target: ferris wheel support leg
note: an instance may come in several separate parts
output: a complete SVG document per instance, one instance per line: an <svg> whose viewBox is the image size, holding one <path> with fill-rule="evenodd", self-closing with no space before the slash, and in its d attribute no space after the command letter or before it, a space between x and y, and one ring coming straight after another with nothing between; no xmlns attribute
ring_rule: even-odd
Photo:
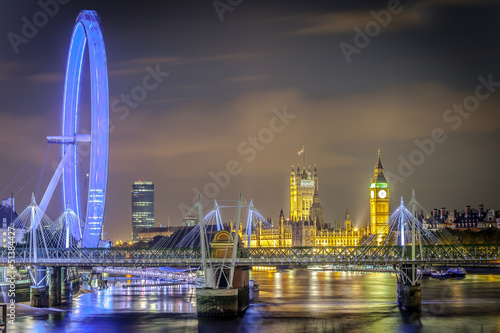
<svg viewBox="0 0 500 333"><path fill-rule="evenodd" d="M55 189L59 181L61 175L64 169L64 167L70 155L73 155L74 149L74 145L70 145L66 151L57 168L46 190L39 206L43 213L44 213L51 199ZM39 220L36 224L38 225Z"/></svg>

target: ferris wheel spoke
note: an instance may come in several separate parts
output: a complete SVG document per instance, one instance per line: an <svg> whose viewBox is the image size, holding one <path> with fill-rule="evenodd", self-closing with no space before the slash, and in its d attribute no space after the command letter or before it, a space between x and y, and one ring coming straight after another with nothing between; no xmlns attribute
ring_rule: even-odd
<svg viewBox="0 0 500 333"><path fill-rule="evenodd" d="M51 199L55 189L58 183L65 166L69 159L69 157L73 155L74 149L74 145L70 145L66 151L59 164L46 190L39 206L42 212L45 213L47 207Z"/></svg>

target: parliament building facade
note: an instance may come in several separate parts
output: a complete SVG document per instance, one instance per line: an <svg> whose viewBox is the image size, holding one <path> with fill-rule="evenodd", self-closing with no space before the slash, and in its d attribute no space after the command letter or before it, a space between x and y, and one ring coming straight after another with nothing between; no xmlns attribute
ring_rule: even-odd
<svg viewBox="0 0 500 333"><path fill-rule="evenodd" d="M370 221L363 227L353 227L349 211L345 212L344 219L331 224L324 222L323 208L320 200L319 187L319 178L316 166L312 169L303 167L292 168L290 175L290 213L287 219L281 209L278 226L273 230L259 228L251 241L251 246L272 247L315 247L354 246L361 245L362 240L372 233L376 233L382 230L382 226L389 216L389 209L390 187L385 177L379 151L377 162L374 169L374 175L369 184Z"/></svg>

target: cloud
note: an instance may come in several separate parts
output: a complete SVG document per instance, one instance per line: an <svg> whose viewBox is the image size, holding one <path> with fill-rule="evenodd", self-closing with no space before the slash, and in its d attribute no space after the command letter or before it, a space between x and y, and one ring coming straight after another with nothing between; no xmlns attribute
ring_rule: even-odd
<svg viewBox="0 0 500 333"><path fill-rule="evenodd" d="M276 18L271 22L292 22L301 27L294 30L291 35L307 35L338 34L352 32L355 27L363 29L368 22L376 20L373 13L380 13L380 11L387 11L387 8L372 8L374 9L341 11L326 13L313 13ZM477 5L478 3L491 4L498 4L493 0L426 0L419 1L414 4L401 4L402 11L400 13L391 15L389 23L383 30L388 31L400 30L422 25L427 21L425 10L436 8L445 7ZM385 16L381 15L384 20L386 20Z"/></svg>
<svg viewBox="0 0 500 333"><path fill-rule="evenodd" d="M232 82L248 82L264 80L269 78L269 76L267 75L246 75L242 76L237 76L228 78L227 81Z"/></svg>
<svg viewBox="0 0 500 333"><path fill-rule="evenodd" d="M493 4L497 5L498 3L497 1L493 0L422 0L424 1L420 1L415 5L419 6L428 7L437 7L452 6L471 5L475 5L483 3L484 4Z"/></svg>
<svg viewBox="0 0 500 333"><path fill-rule="evenodd" d="M17 62L0 62L0 81L4 81L12 78L14 72L24 67L23 63Z"/></svg>
<svg viewBox="0 0 500 333"><path fill-rule="evenodd" d="M47 83L62 82L64 79L64 75L61 73L43 73L41 74L37 74L26 77L25 80L28 81L35 83Z"/></svg>
<svg viewBox="0 0 500 333"><path fill-rule="evenodd" d="M119 142L112 150L119 162L114 166L124 173L135 172L145 160L156 161L146 167L159 172L168 164L170 170L180 177L190 177L200 173L198 169L184 167L203 161L204 168L217 168L232 159L244 160L237 150L239 144L252 136L256 136L262 128L268 127L274 108L280 109L286 106L289 112L297 116L284 131L275 135L290 147L300 147L313 136L316 147L309 147L319 156L326 147L345 144L364 144L374 142L411 142L416 138L429 136L434 128L441 127L451 133L450 126L443 121L443 112L455 103L461 103L469 93L453 91L441 85L433 83L422 83L405 86L391 87L370 93L331 98L321 100L305 95L296 89L289 89L249 93L227 103L204 102L184 104L162 112L153 112L147 109L133 111L128 119L115 123L117 128L112 141ZM500 121L482 122L484 116L498 118L488 100L481 108L481 116L468 118L457 131L471 131L479 133L498 129ZM332 167L353 164L357 161L347 154L338 153L331 156L323 166ZM272 160L291 158L288 151L273 151ZM279 172L280 165L270 163L266 172ZM185 163L171 163L174 159Z"/></svg>
<svg viewBox="0 0 500 333"><path fill-rule="evenodd" d="M189 64L226 61L240 61L256 57L259 54L251 53L234 53L230 54L218 54L199 57L191 57L187 56L179 57L146 57L128 60L116 63L110 71L110 75L128 75L132 74L143 73L146 66L154 66L158 64L165 64L171 66L177 66Z"/></svg>
<svg viewBox="0 0 500 333"><path fill-rule="evenodd" d="M370 10L362 11L352 11L325 13L318 13L295 16L291 18L303 27L295 30L290 34L295 35L308 35L331 34L336 34L352 32L355 27L360 27L362 30L366 24L371 21L376 21ZM390 23L384 29L384 31L393 30L399 30L418 25L422 22L421 16L419 11L403 9L402 13L390 15Z"/></svg>

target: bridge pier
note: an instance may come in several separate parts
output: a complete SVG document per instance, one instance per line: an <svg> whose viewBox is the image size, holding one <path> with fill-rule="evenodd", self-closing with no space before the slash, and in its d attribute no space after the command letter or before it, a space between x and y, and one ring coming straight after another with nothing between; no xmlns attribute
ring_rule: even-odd
<svg viewBox="0 0 500 333"><path fill-rule="evenodd" d="M49 290L49 307L58 306L61 304L61 267L57 266L53 267L52 268L52 269L50 277Z"/></svg>
<svg viewBox="0 0 500 333"><path fill-rule="evenodd" d="M47 271L47 270L46 266L36 266L35 269L35 276L36 284L39 285L46 285L46 281L42 282L44 283L39 283L45 278Z"/></svg>
<svg viewBox="0 0 500 333"><path fill-rule="evenodd" d="M203 265L205 277L205 288L196 288L197 313L199 317L235 317L240 313L246 311L249 306L249 273L250 267L246 266L235 267L234 264L240 243L228 231L222 230L215 235L211 243L211 258L223 259L228 258L228 254L232 253L232 265L229 267L219 264L212 264L210 267L204 263ZM235 230L238 231L238 224Z"/></svg>
<svg viewBox="0 0 500 333"><path fill-rule="evenodd" d="M48 287L46 284L46 279L44 282L44 278L46 277L46 266L35 266L35 285L30 286L30 305L33 307L49 307L49 292Z"/></svg>
<svg viewBox="0 0 500 333"><path fill-rule="evenodd" d="M397 302L400 307L404 310L408 312L421 312L421 291L420 276L418 276L417 271L418 268L416 264L402 264L394 267L397 275Z"/></svg>
<svg viewBox="0 0 500 333"><path fill-rule="evenodd" d="M406 284L401 281L397 281L397 302L404 310L409 311L421 311L421 284L416 285L412 285Z"/></svg>
<svg viewBox="0 0 500 333"><path fill-rule="evenodd" d="M61 267L61 300L60 298L61 304L71 302L72 298L72 294L73 294L71 277L69 275L69 267Z"/></svg>

